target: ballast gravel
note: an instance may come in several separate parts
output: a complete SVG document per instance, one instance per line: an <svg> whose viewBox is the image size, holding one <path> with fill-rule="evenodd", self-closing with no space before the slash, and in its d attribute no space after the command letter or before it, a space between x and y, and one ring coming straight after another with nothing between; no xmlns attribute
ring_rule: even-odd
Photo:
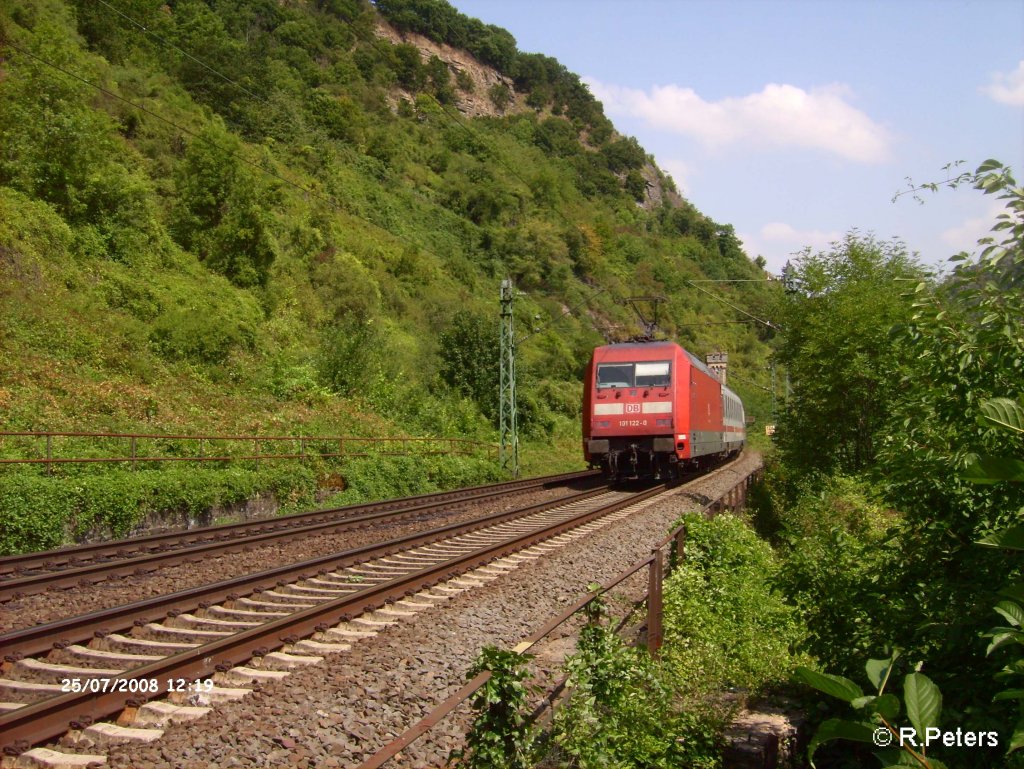
<svg viewBox="0 0 1024 769"><path fill-rule="evenodd" d="M606 581L646 557L680 515L715 500L762 463L759 455L745 454L729 466L592 533L478 588L472 589L366 639L355 641L349 651L327 656L322 664L298 670L282 681L265 684L242 700L218 704L209 715L198 721L169 725L161 739L151 743L54 745L62 752L105 753L111 768L148 767L155 769L197 769L201 767L355 767L427 714L464 684L467 672L482 645L511 648L585 594L590 583ZM385 766L418 768L443 766L451 751L462 744L470 713L464 705ZM572 652L572 639L564 637L567 629L539 649L535 666L549 685L564 654ZM640 572L626 584L620 600L640 598L646 587L646 573Z"/></svg>
<svg viewBox="0 0 1024 769"><path fill-rule="evenodd" d="M106 752L109 767L151 767L155 769L191 769L201 767L353 767L412 725L465 684L465 673L485 644L511 648L586 593L588 584L608 580L647 556L681 513L698 508L725 493L760 464L760 456L748 452L726 468L658 500L629 517L602 528L481 587L472 589L368 638L353 642L351 651L328 656L323 663L298 670L284 680L264 685L243 700L218 705L202 720L168 726L162 738L149 744L55 746L65 752ZM451 749L460 747L469 718L465 705L390 762L387 767L443 767ZM572 651L571 639L557 637L539 652L537 667L550 678L556 674L561 656ZM634 600L644 593L646 575L641 572L626 587Z"/></svg>
<svg viewBox="0 0 1024 769"><path fill-rule="evenodd" d="M485 514L500 512L560 498L578 492L578 487L574 486L517 493L483 504L453 503L450 511L403 519L399 522L383 523L364 529L316 535L284 542L270 543L239 552L205 557L200 562L160 568L153 572L109 579L96 583L85 590L78 588L55 590L28 596L0 605L0 634L94 611L100 610L301 561L471 519Z"/></svg>

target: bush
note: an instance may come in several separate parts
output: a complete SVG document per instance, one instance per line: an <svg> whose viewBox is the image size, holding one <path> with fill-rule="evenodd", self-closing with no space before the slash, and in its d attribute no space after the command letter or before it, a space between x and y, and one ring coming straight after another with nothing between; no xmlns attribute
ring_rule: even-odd
<svg viewBox="0 0 1024 769"><path fill-rule="evenodd" d="M321 355L318 365L321 381L335 393L350 395L366 392L381 367L381 349L384 339L379 326L370 321L363 322L353 318L347 318L326 331L321 348Z"/></svg>
<svg viewBox="0 0 1024 769"><path fill-rule="evenodd" d="M347 486L345 491L327 500L324 504L337 505L355 504L376 500L430 493L442 490L477 485L500 480L496 463L490 460L467 457L438 456L430 457L402 456L355 459L346 462L342 470Z"/></svg>
<svg viewBox="0 0 1024 769"><path fill-rule="evenodd" d="M568 704L557 712L553 737L562 758L569 757L569 766L588 767L718 767L719 737L724 721L709 708L701 707L701 715L683 708L675 695L672 676L664 666L652 660L645 651L627 646L611 629L593 620L581 630L577 653L567 660L568 684L572 693Z"/></svg>
<svg viewBox="0 0 1024 769"><path fill-rule="evenodd" d="M234 348L251 349L254 331L247 323L231 323L231 319L220 317L215 313L202 312L197 309L181 309L175 308L164 313L155 321L150 337L150 343L156 351L169 360L190 360L197 363L214 364L224 363Z"/></svg>
<svg viewBox="0 0 1024 769"><path fill-rule="evenodd" d="M8 554L50 549L90 538L119 538L127 536L149 516L199 516L215 505L240 503L260 493L273 493L285 512L312 505L316 488L316 473L308 466L279 464L254 471L239 466L225 469L177 467L140 470L112 470L102 474L65 477L50 477L27 473L10 474L0 477L0 553Z"/></svg>
<svg viewBox="0 0 1024 769"><path fill-rule="evenodd" d="M664 599L665 659L671 662L684 689L712 691L734 686L757 690L785 681L800 660L793 652L806 633L794 610L770 584L778 572L778 562L773 552L742 519L724 514L708 521L695 513L682 518L687 527L686 556L666 581Z"/></svg>
<svg viewBox="0 0 1024 769"><path fill-rule="evenodd" d="M830 530L794 543L786 555L775 584L797 608L807 630L804 649L828 669L842 675L856 675L867 657L879 655L878 626L887 605L879 588L878 571L884 565L875 544L848 533L838 526Z"/></svg>

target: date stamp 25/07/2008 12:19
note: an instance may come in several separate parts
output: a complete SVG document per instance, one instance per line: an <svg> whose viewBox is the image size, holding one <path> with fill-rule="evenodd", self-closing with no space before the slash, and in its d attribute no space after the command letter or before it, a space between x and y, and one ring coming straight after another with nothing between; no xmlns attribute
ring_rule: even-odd
<svg viewBox="0 0 1024 769"><path fill-rule="evenodd" d="M105 693L116 692L139 693L158 693L162 691L169 693L199 693L213 691L214 683L212 679L196 679L174 678L166 679L163 687L157 678L66 678L61 680L61 693L77 693L84 692Z"/></svg>

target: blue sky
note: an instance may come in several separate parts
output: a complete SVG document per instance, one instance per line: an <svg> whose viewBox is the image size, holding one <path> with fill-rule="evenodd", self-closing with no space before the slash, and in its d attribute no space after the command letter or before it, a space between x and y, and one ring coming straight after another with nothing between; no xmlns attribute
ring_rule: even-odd
<svg viewBox="0 0 1024 769"><path fill-rule="evenodd" d="M929 195L921 206L909 196L890 202L908 176L919 182L942 179L942 165L962 159L970 169L992 156L1014 167L1018 181L1024 180L1024 3L1019 0L893 0L889 2L822 0L450 0L462 12L511 31L521 50L552 55L587 82L620 132L635 136L701 212L735 227L750 256L763 255L777 272L792 253L808 245L818 250L854 227L883 239L899 237L927 263L937 265L959 250L970 250L993 222L999 206L979 193L967 190Z"/></svg>

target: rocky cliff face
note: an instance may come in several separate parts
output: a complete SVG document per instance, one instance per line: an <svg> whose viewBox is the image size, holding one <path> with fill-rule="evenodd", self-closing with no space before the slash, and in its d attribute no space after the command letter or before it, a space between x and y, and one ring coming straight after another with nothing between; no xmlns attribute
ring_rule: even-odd
<svg viewBox="0 0 1024 769"><path fill-rule="evenodd" d="M396 44L403 43L414 45L425 61L434 55L446 63L454 79L468 76L473 86L468 90L455 86L456 104L459 111L469 117L498 116L532 110L526 105L524 96L515 92L512 80L491 67L480 62L469 53L442 43L438 43L422 35L411 32L400 32L382 19L378 19L376 31L379 36ZM504 85L513 98L504 109L498 109L489 97L490 90L497 85ZM414 99L412 95L398 89L396 98Z"/></svg>
<svg viewBox="0 0 1024 769"><path fill-rule="evenodd" d="M425 62L435 55L448 66L454 80L466 82L467 76L473 87L466 89L455 86L456 106L459 112L471 118L487 116L492 117L534 111L526 104L525 95L516 92L512 80L488 65L482 63L466 51L441 43L436 42L418 33L398 31L382 18L378 18L376 32L378 36L395 44L406 43L416 47ZM637 204L648 210L656 209L666 202L673 207L682 204L683 198L662 183L663 175L654 163L649 163L640 171L647 185L644 199ZM512 98L503 108L497 107L490 97L491 89L500 85L505 86ZM414 100L414 95L396 87L393 95L395 107L400 99Z"/></svg>
<svg viewBox="0 0 1024 769"><path fill-rule="evenodd" d="M653 210L661 207L664 202L673 208L678 207L685 201L683 197L663 184L663 173L654 163L650 162L641 169L641 174L646 184L645 199L637 204L648 210Z"/></svg>

